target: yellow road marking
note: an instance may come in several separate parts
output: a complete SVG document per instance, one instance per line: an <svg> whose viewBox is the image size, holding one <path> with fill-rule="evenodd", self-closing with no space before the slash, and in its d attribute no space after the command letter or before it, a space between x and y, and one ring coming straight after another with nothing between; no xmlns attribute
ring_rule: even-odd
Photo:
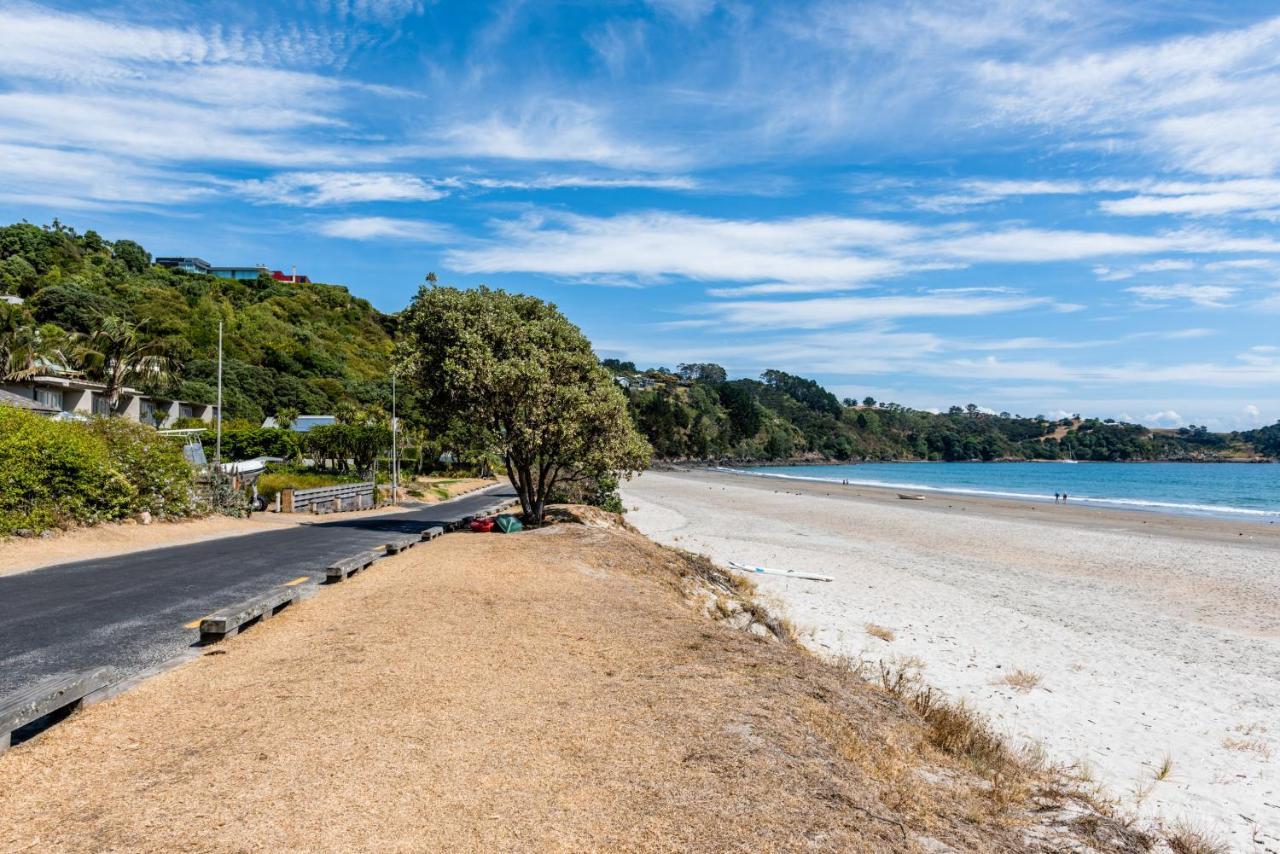
<svg viewBox="0 0 1280 854"><path fill-rule="evenodd" d="M201 623L208 615L206 617L202 617L187 623L183 625L183 628L190 629L194 629L199 627Z"/></svg>
<svg viewBox="0 0 1280 854"><path fill-rule="evenodd" d="M309 576L301 576L293 580L285 583L284 586L295 586L310 580L312 578Z"/></svg>

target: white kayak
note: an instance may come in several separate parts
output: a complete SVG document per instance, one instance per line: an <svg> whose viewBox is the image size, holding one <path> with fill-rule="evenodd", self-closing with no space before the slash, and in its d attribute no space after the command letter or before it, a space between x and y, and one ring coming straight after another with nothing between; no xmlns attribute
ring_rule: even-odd
<svg viewBox="0 0 1280 854"><path fill-rule="evenodd" d="M791 578L817 581L830 582L834 580L832 576L788 570L776 569L757 566L750 566L730 561L729 566L734 569L745 572L774 575Z"/></svg>

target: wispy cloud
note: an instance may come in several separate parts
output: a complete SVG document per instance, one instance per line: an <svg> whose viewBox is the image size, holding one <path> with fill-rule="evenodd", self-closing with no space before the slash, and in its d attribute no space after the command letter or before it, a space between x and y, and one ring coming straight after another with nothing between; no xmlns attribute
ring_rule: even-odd
<svg viewBox="0 0 1280 854"><path fill-rule="evenodd" d="M1175 301L1187 301L1196 306L1208 308L1225 308L1228 300L1239 292L1236 288L1219 285L1170 284L1166 285L1145 285L1126 288L1127 292L1134 294L1145 302L1165 303Z"/></svg>
<svg viewBox="0 0 1280 854"><path fill-rule="evenodd" d="M445 191L417 176L403 173L369 172L331 172L298 172L278 174L266 179L243 181L235 187L238 192L258 202L309 207L380 201L433 201L447 196Z"/></svg>
<svg viewBox="0 0 1280 854"><path fill-rule="evenodd" d="M365 217L349 217L325 221L319 224L319 231L327 236L354 240L403 240L427 243L442 243L456 238L454 231L447 225L422 221L373 216Z"/></svg>

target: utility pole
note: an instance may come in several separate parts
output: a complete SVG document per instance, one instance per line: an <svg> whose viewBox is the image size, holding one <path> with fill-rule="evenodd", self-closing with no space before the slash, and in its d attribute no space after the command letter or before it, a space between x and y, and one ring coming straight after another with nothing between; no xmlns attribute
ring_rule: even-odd
<svg viewBox="0 0 1280 854"><path fill-rule="evenodd" d="M398 503L398 450L397 445L398 427L396 413L396 375L393 369L391 377L392 381L392 411L391 416L392 438L392 450L391 469L393 490L392 495L392 504Z"/></svg>
<svg viewBox="0 0 1280 854"><path fill-rule="evenodd" d="M220 319L218 327L217 389L216 435L215 458L215 466L219 475L221 474L221 454L223 387L222 383L223 377L223 323Z"/></svg>

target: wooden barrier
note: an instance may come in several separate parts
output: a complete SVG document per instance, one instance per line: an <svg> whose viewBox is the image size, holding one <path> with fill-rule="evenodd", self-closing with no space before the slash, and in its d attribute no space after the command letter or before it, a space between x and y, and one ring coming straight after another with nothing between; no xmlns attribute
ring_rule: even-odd
<svg viewBox="0 0 1280 854"><path fill-rule="evenodd" d="M254 623L268 619L301 598L298 586L280 588L251 598L240 603L218 611L202 619L200 625L200 639L202 643L216 642L227 636L236 634Z"/></svg>
<svg viewBox="0 0 1280 854"><path fill-rule="evenodd" d="M111 680L111 670L104 668L49 679L0 699L0 754L10 747L12 731L53 712L79 706L85 697L107 686Z"/></svg>
<svg viewBox="0 0 1280 854"><path fill-rule="evenodd" d="M280 511L288 513L324 513L373 508L376 504L376 485L372 481L306 489L285 489L280 492Z"/></svg>
<svg viewBox="0 0 1280 854"><path fill-rule="evenodd" d="M359 571L369 566L380 557L383 556L383 552L375 551L369 551L336 561L325 569L326 577L329 582L338 582Z"/></svg>
<svg viewBox="0 0 1280 854"><path fill-rule="evenodd" d="M421 535L404 535L393 538L385 544L385 553L388 555L393 555L410 548L422 541Z"/></svg>

